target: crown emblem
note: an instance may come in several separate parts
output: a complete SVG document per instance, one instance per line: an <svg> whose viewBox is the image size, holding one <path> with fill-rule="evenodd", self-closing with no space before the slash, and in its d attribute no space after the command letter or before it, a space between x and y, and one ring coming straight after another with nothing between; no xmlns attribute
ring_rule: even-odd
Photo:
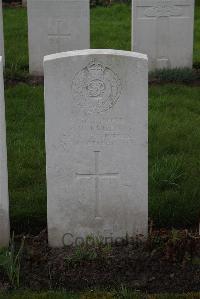
<svg viewBox="0 0 200 299"><path fill-rule="evenodd" d="M103 76L103 75L105 68L100 62L98 62L94 59L90 61L87 67L87 68L89 72L91 77L92 76L93 78L97 78Z"/></svg>

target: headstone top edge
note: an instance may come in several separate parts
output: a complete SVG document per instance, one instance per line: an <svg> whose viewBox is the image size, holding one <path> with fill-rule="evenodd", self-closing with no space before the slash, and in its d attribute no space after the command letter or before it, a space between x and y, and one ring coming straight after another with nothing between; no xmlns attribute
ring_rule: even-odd
<svg viewBox="0 0 200 299"><path fill-rule="evenodd" d="M104 49L89 49L87 50L79 50L64 52L48 55L44 56L44 64L50 61L53 61L58 60L64 58L81 56L94 55L106 55L121 56L130 57L138 59L144 60L147 62L148 62L148 58L146 54L144 54L136 52L120 50Z"/></svg>

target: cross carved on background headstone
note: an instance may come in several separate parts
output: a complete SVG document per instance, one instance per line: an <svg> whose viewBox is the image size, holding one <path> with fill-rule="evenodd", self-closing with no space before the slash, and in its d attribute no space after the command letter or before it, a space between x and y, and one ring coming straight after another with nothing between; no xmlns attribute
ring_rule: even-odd
<svg viewBox="0 0 200 299"><path fill-rule="evenodd" d="M56 45L56 51L58 52L60 52L65 49L62 49L62 45L61 41L64 39L68 39L71 38L71 34L69 33L62 33L61 26L64 22L64 20L59 19L55 21L56 25L56 28L55 33L52 33L48 34L48 38L51 40L55 41Z"/></svg>

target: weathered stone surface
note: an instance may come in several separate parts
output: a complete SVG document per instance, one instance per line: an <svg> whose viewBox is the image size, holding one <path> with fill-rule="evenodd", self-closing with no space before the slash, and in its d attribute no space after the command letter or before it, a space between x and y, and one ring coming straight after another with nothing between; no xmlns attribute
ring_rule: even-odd
<svg viewBox="0 0 200 299"><path fill-rule="evenodd" d="M44 56L49 54L66 51L84 49L90 48L90 33L89 0L27 0L28 10L29 44L29 69L31 74L38 75L43 75L43 60Z"/></svg>
<svg viewBox="0 0 200 299"><path fill-rule="evenodd" d="M9 207L8 186L7 162L7 157L6 136L5 113L4 93L3 76L3 60L1 56L0 59L0 247L8 246L9 242L10 232L9 221Z"/></svg>
<svg viewBox="0 0 200 299"><path fill-rule="evenodd" d="M3 26L3 22L2 7L2 0L0 0L0 56L2 56L3 62L4 65L4 39Z"/></svg>
<svg viewBox="0 0 200 299"><path fill-rule="evenodd" d="M167 68L175 68L192 67L193 57L193 41L194 19L194 0L132 0L132 14L133 18L132 39L132 50L147 54L149 59L149 70Z"/></svg>
<svg viewBox="0 0 200 299"><path fill-rule="evenodd" d="M148 183L147 121L148 107L148 68L146 55L131 52L110 50L82 50L46 56L44 60L45 88L45 109L47 172L48 206L48 225L49 245L54 246L63 246L63 235L65 244L75 242L79 238L84 238L91 234L113 239L140 234L147 236L148 210Z"/></svg>

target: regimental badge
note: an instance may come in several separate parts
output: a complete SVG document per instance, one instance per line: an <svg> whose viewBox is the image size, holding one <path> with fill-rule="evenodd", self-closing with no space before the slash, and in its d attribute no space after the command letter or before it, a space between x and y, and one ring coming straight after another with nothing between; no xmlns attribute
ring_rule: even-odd
<svg viewBox="0 0 200 299"><path fill-rule="evenodd" d="M121 81L118 76L110 68L105 66L101 63L93 59L88 64L88 65L75 75L72 84L72 92L73 98L77 105L83 108L88 110L88 112L96 112L98 113L106 111L110 109L115 105L118 100L120 96L121 90Z"/></svg>

